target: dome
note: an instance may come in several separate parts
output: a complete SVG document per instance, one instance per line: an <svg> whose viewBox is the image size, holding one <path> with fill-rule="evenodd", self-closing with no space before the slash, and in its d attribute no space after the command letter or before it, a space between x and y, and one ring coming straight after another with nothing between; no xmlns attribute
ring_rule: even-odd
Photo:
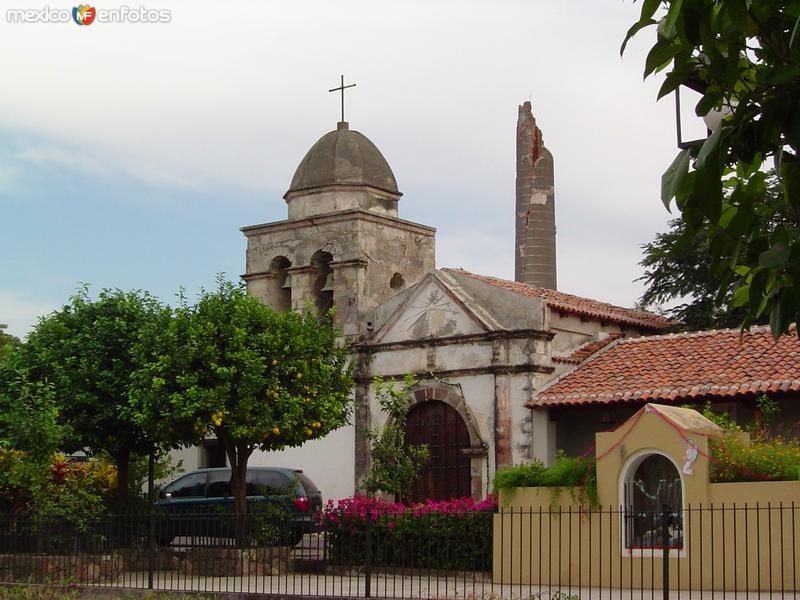
<svg viewBox="0 0 800 600"><path fill-rule="evenodd" d="M285 197L294 192L316 188L339 185L348 186L368 186L400 196L394 175L388 163L376 146L365 136L359 132L349 130L348 123L339 122L337 129L322 136L309 150L298 166Z"/></svg>

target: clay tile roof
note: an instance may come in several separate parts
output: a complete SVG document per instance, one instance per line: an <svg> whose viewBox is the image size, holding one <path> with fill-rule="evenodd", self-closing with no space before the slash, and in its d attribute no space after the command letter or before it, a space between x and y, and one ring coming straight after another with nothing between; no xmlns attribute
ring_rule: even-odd
<svg viewBox="0 0 800 600"><path fill-rule="evenodd" d="M469 276L483 282L527 296L541 299L552 309L580 316L622 324L629 325L650 330L663 330L675 325L676 322L662 316L645 311L621 307L591 299L577 296L558 291L517 282L471 273L462 269L444 269L444 270Z"/></svg>
<svg viewBox="0 0 800 600"><path fill-rule="evenodd" d="M594 340L588 342L574 349L571 354L564 356L553 356L553 361L565 364L579 364L592 355L622 336L622 333L613 333L602 339Z"/></svg>
<svg viewBox="0 0 800 600"><path fill-rule="evenodd" d="M530 407L640 401L681 402L698 398L753 396L767 391L800 392L800 340L794 331L774 342L768 327L754 327L740 338L739 330L716 330L636 338L619 339L595 354L575 370L558 379L542 390L526 404Z"/></svg>

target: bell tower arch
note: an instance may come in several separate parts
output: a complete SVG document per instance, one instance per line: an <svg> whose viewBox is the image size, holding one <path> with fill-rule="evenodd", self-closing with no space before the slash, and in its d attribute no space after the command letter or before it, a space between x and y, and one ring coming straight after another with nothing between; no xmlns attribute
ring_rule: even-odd
<svg viewBox="0 0 800 600"><path fill-rule="evenodd" d="M398 218L398 203L401 197L393 172L380 151L366 136L349 128L349 123L339 122L336 129L325 134L313 145L299 164L284 198L287 204L288 218L284 221L248 226L241 229L247 240L246 271L242 276L247 283L248 292L274 307L286 307L287 288L291 307L302 310L308 300L318 311L336 305L335 325L347 336L358 335L365 312L386 301L404 287L412 285L435 268L435 229ZM286 259L279 271L273 263L276 257Z"/></svg>

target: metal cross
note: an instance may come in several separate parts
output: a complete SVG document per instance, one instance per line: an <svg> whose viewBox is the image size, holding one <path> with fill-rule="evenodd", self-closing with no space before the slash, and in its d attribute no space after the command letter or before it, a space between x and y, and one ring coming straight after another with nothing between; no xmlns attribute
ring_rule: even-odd
<svg viewBox="0 0 800 600"><path fill-rule="evenodd" d="M341 91L341 121L343 122L345 121L344 104L344 93L345 89L351 88L356 86L355 83L347 85L344 84L344 77L345 76L341 75L341 83L339 87L333 88L328 91L330 92Z"/></svg>

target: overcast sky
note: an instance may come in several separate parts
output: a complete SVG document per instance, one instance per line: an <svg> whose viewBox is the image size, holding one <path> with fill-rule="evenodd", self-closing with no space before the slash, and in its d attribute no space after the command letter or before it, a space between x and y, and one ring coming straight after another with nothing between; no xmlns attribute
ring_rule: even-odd
<svg viewBox="0 0 800 600"><path fill-rule="evenodd" d="M641 82L648 33L620 59L618 49L627 27L636 19L640 5L629 0L423 1L331 1L185 2L154 0L143 3L147 8L171 10L169 24L8 24L6 8L72 8L51 3L7 0L0 16L0 318L14 335L24 335L38 317L62 305L82 281L92 286L147 289L169 303L181 285L191 292L211 286L218 271L235 278L244 271L245 240L238 227L286 218L283 195L301 158L318 137L334 128L339 116L339 97L327 92L342 75L358 84L347 96L347 120L380 148L394 170L401 192L400 217L437 227L437 266L461 267L484 274L513 278L515 130L517 106L530 97L536 119L555 158L559 289L631 307L641 293L640 246L666 227L669 216L659 201L659 178L676 153L672 100L655 101L658 81ZM96 8L112 8L122 3L106 2Z"/></svg>

